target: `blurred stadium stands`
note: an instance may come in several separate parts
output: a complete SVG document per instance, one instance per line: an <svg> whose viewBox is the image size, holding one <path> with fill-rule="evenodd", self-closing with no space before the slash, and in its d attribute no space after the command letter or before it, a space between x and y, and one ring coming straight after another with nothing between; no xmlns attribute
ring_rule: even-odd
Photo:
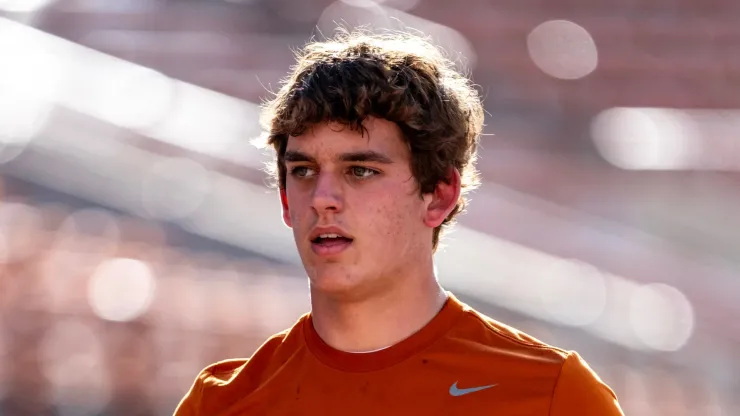
<svg viewBox="0 0 740 416"><path fill-rule="evenodd" d="M308 309L307 286L288 230L280 224L277 199L259 168L268 158L249 143L258 136L257 105L286 73L294 50L313 35L330 34L335 24L401 28L401 22L435 37L471 74L483 92L489 114L480 161L484 182L437 261L441 282L483 312L559 346L578 350L616 391L628 415L740 415L740 214L740 142L737 136L740 119L740 3L729 1L580 1L306 0L0 0L0 411L0 415L169 415L202 366L223 358L250 355L267 336L286 327Z"/></svg>

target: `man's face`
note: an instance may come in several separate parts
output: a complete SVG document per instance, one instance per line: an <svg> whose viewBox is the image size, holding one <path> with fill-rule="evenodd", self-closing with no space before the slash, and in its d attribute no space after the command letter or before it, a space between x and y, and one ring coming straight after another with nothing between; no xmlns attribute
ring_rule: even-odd
<svg viewBox="0 0 740 416"><path fill-rule="evenodd" d="M281 191L284 221L292 228L299 253L311 282L312 289L355 297L389 289L401 279L407 270L431 254L432 226L428 220L430 198L421 198L410 168L410 152L396 124L381 119L370 119L365 122L366 135L335 124L319 124L299 137L289 137L285 158L287 172L285 189Z"/></svg>

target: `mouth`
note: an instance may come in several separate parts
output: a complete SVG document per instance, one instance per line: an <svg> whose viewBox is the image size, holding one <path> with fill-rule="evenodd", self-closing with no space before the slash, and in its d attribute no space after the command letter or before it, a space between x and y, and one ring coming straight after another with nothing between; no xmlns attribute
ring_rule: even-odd
<svg viewBox="0 0 740 416"><path fill-rule="evenodd" d="M324 233L317 236L311 240L312 249L314 253L322 257L335 255L342 252L351 246L353 239L336 233Z"/></svg>
<svg viewBox="0 0 740 416"><path fill-rule="evenodd" d="M321 234L310 241L314 244L332 244L336 243L349 242L353 241L351 238L343 236L339 234L333 233L328 233L324 234Z"/></svg>

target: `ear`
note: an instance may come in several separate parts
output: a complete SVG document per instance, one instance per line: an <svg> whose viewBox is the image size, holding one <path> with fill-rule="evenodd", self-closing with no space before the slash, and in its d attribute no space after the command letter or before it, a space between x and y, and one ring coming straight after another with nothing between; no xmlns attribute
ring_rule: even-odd
<svg viewBox="0 0 740 416"><path fill-rule="evenodd" d="M282 215L284 223L289 227L292 228L292 222L290 216L287 195L285 189L281 187L279 190L279 194L282 208Z"/></svg>
<svg viewBox="0 0 740 416"><path fill-rule="evenodd" d="M454 209L460 196L461 190L461 179L459 171L453 167L448 175L447 181L440 181L436 186L433 192L423 196L426 203L426 207L423 220L428 227L433 228L440 226L447 217Z"/></svg>

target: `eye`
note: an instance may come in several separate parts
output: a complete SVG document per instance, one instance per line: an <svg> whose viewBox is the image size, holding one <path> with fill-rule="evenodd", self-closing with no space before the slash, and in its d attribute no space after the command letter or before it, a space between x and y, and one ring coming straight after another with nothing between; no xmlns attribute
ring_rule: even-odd
<svg viewBox="0 0 740 416"><path fill-rule="evenodd" d="M298 166L290 169L290 175L299 178L305 178L315 176L316 173L315 170L305 166Z"/></svg>
<svg viewBox="0 0 740 416"><path fill-rule="evenodd" d="M359 179L365 179L377 175L379 172L373 169L368 168L360 166L354 166L350 168L350 173L355 177Z"/></svg>

